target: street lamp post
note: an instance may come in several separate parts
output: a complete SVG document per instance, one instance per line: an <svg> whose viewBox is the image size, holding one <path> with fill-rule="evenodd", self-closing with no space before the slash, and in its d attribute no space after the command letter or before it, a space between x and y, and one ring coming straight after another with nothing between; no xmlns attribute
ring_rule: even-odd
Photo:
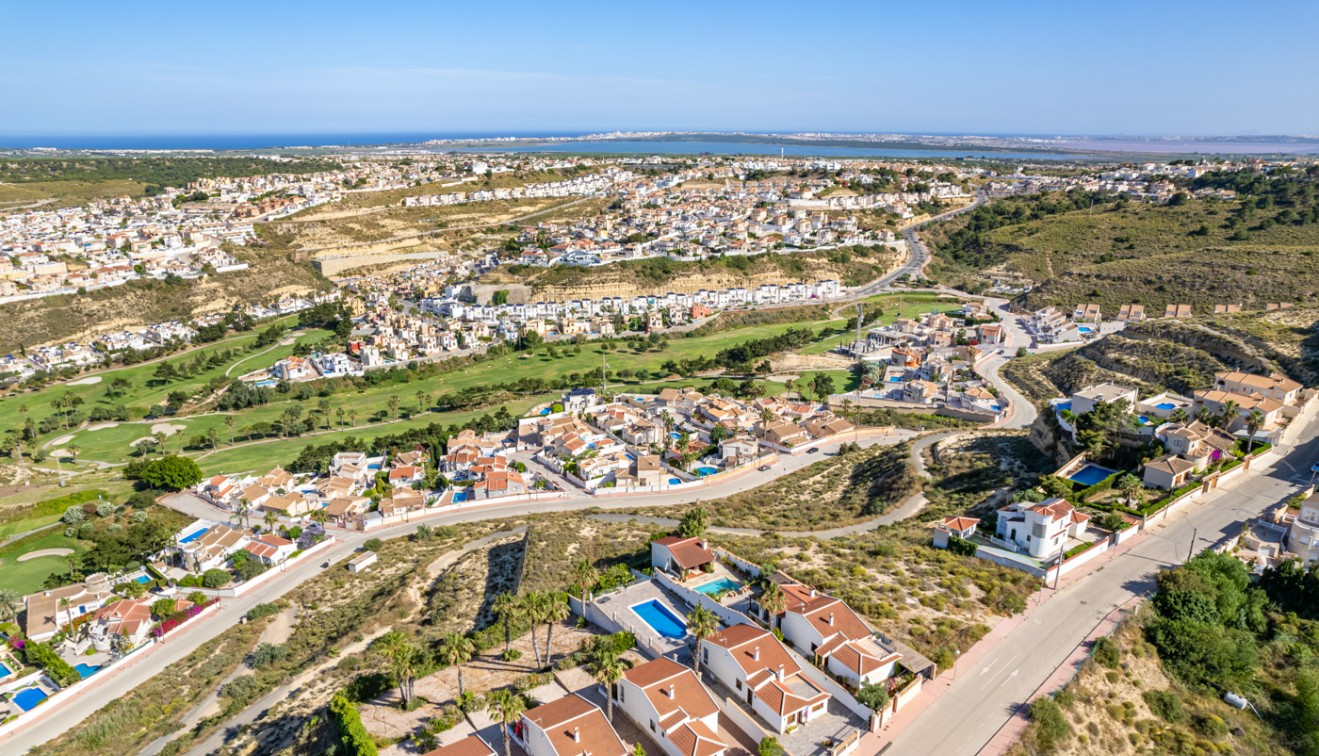
<svg viewBox="0 0 1319 756"><path fill-rule="evenodd" d="M954 649L953 681L955 682L957 678L957 664L960 657L960 649Z"/></svg>

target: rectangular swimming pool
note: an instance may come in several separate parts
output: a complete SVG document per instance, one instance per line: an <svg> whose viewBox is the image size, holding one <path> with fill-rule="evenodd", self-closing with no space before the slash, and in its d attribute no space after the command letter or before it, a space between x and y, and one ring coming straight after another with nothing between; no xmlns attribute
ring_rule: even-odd
<svg viewBox="0 0 1319 756"><path fill-rule="evenodd" d="M632 612L662 637L678 639L684 638L687 634L686 624L656 598L631 607Z"/></svg>
<svg viewBox="0 0 1319 756"><path fill-rule="evenodd" d="M1115 471L1092 463L1088 463L1067 477L1068 479L1086 486L1092 486L1112 475Z"/></svg>
<svg viewBox="0 0 1319 756"><path fill-rule="evenodd" d="M4 663L0 663L0 679L9 676L13 671L8 668Z"/></svg>
<svg viewBox="0 0 1319 756"><path fill-rule="evenodd" d="M709 582L695 588L696 591L709 596L728 591L734 591L741 587L738 582L727 577L722 577L717 580Z"/></svg>
<svg viewBox="0 0 1319 756"><path fill-rule="evenodd" d="M12 701L24 711L29 711L48 698L47 694L39 688L35 687L31 687L20 691L12 696Z"/></svg>

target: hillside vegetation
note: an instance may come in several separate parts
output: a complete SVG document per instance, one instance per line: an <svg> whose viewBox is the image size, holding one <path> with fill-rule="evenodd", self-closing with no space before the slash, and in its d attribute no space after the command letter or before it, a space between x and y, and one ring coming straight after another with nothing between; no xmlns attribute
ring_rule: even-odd
<svg viewBox="0 0 1319 756"><path fill-rule="evenodd" d="M201 314L227 311L235 305L270 302L282 296L326 289L331 285L318 274L312 264L296 261L290 254L259 247L237 247L233 249L236 257L251 266L246 270L222 274L196 280L137 280L118 287L94 290L83 294L53 296L7 304L0 308L0 314L9 326L0 335L0 352L16 352L22 348L81 338L121 328L174 320L188 321Z"/></svg>
<svg viewBox="0 0 1319 756"><path fill-rule="evenodd" d="M998 279L1033 287L1018 303L1032 310L1050 304L1071 308L1080 302L1099 302L1110 317L1125 303L1143 303L1148 313L1159 315L1167 303L1190 303L1198 313L1211 312L1215 304L1241 303L1248 309L1263 309L1267 302L1312 302L1319 284L1315 255L1319 250L1319 207L1315 172L1267 177L1233 173L1211 174L1188 185L1186 189L1217 188L1237 192L1236 199L1193 199L1183 192L1167 204L1150 204L1081 191L1004 199L942 224L927 235L937 255L930 271L944 283L982 290Z"/></svg>
<svg viewBox="0 0 1319 756"><path fill-rule="evenodd" d="M1288 342L1282 339L1277 346L1251 334L1241 325L1255 321L1258 315L1232 315L1210 324L1155 320L1130 325L1125 329L1069 351L1039 354L1013 360L1004 367L1005 375L1036 401L1069 394L1095 383L1112 381L1134 386L1148 393L1169 390L1184 394L1212 386L1215 371L1242 370L1259 373L1280 371L1306 383L1313 383L1316 373L1312 355L1307 349L1304 359L1287 355Z"/></svg>
<svg viewBox="0 0 1319 756"><path fill-rule="evenodd" d="M1078 677L1056 695L1032 703L1032 724L1015 752L1021 754L1157 753L1178 754L1240 753L1257 754L1319 754L1319 625L1313 603L1319 578L1289 563L1266 571L1256 584L1246 566L1234 557L1205 551L1186 564L1157 575L1158 593L1112 637L1100 639ZM1245 697L1256 711L1234 709L1221 700L1229 692Z"/></svg>
<svg viewBox="0 0 1319 756"><path fill-rule="evenodd" d="M769 253L757 256L718 257L690 262L662 258L628 261L592 268L565 266L538 268L518 265L502 266L483 277L482 283L495 284L514 283L528 285L538 298L562 299L583 296L627 296L669 291L690 291L740 286L751 288L762 284L835 279L847 286L856 286L879 278L897 263L899 255L893 248L882 246L853 246L824 251L795 253Z"/></svg>
<svg viewBox="0 0 1319 756"><path fill-rule="evenodd" d="M0 183L41 184L48 182L84 182L133 181L145 185L146 194L158 194L163 186L180 188L199 178L252 176L270 173L301 174L334 170L343 167L333 161L310 158L275 162L265 158L251 157L210 157L188 156L148 157L86 157L12 158L0 161Z"/></svg>

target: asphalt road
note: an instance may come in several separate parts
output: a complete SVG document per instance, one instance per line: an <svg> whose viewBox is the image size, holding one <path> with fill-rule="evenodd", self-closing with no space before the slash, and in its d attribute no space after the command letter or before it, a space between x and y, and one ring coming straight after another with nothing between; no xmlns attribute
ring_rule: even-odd
<svg viewBox="0 0 1319 756"><path fill-rule="evenodd" d="M59 713L40 720L19 731L0 738L0 753L23 753L63 734L94 712L142 684L237 623L254 605L275 601L325 570L320 565L328 561L332 565L349 557L369 538L392 539L412 533L420 523L435 526L589 509L624 509L675 505L723 497L750 490L808 466L842 442L816 444L822 451L783 458L768 470L752 470L727 481L693 491L594 498L580 494L566 499L481 506L449 514L428 516L364 533L331 528L338 542L305 560L284 567L283 574L234 599L223 599L217 612L203 621L187 624L150 652L119 668L94 677L98 684L80 693L77 701ZM231 514L187 493L170 496L165 503L178 510L200 519L225 520ZM862 446L899 443L913 435L907 430L887 436L860 440Z"/></svg>
<svg viewBox="0 0 1319 756"><path fill-rule="evenodd" d="M1285 455L1274 460L1269 470L1249 471L1143 536L1129 550L1111 557L1100 557L1102 566L1062 587L973 666L960 668L951 687L894 738L888 756L935 754L942 756L969 756L978 753L1027 698L1040 686L1108 613L1134 596L1152 593L1156 572L1183 562L1192 549L1198 551L1237 532L1237 524L1280 502L1308 484L1310 464L1319 457L1319 421L1310 413L1294 446L1284 447Z"/></svg>

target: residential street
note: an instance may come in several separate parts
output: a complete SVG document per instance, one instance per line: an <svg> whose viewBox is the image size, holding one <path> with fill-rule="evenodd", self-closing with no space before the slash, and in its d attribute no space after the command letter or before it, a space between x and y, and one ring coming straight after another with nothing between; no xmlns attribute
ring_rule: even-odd
<svg viewBox="0 0 1319 756"><path fill-rule="evenodd" d="M1153 588L1156 571L1182 563L1193 546L1196 552L1236 532L1235 524L1280 502L1308 483L1310 465L1319 455L1319 423L1311 411L1297 441L1281 458L1275 457L1270 470L1239 476L1209 497L1137 539L1133 547L1115 556L1100 557L1100 566L1063 587L1030 614L1029 618L1007 635L976 664L957 669L957 679L947 691L894 737L887 754L939 754L945 756L977 754L1016 710L1108 613L1134 596L1148 594Z"/></svg>

